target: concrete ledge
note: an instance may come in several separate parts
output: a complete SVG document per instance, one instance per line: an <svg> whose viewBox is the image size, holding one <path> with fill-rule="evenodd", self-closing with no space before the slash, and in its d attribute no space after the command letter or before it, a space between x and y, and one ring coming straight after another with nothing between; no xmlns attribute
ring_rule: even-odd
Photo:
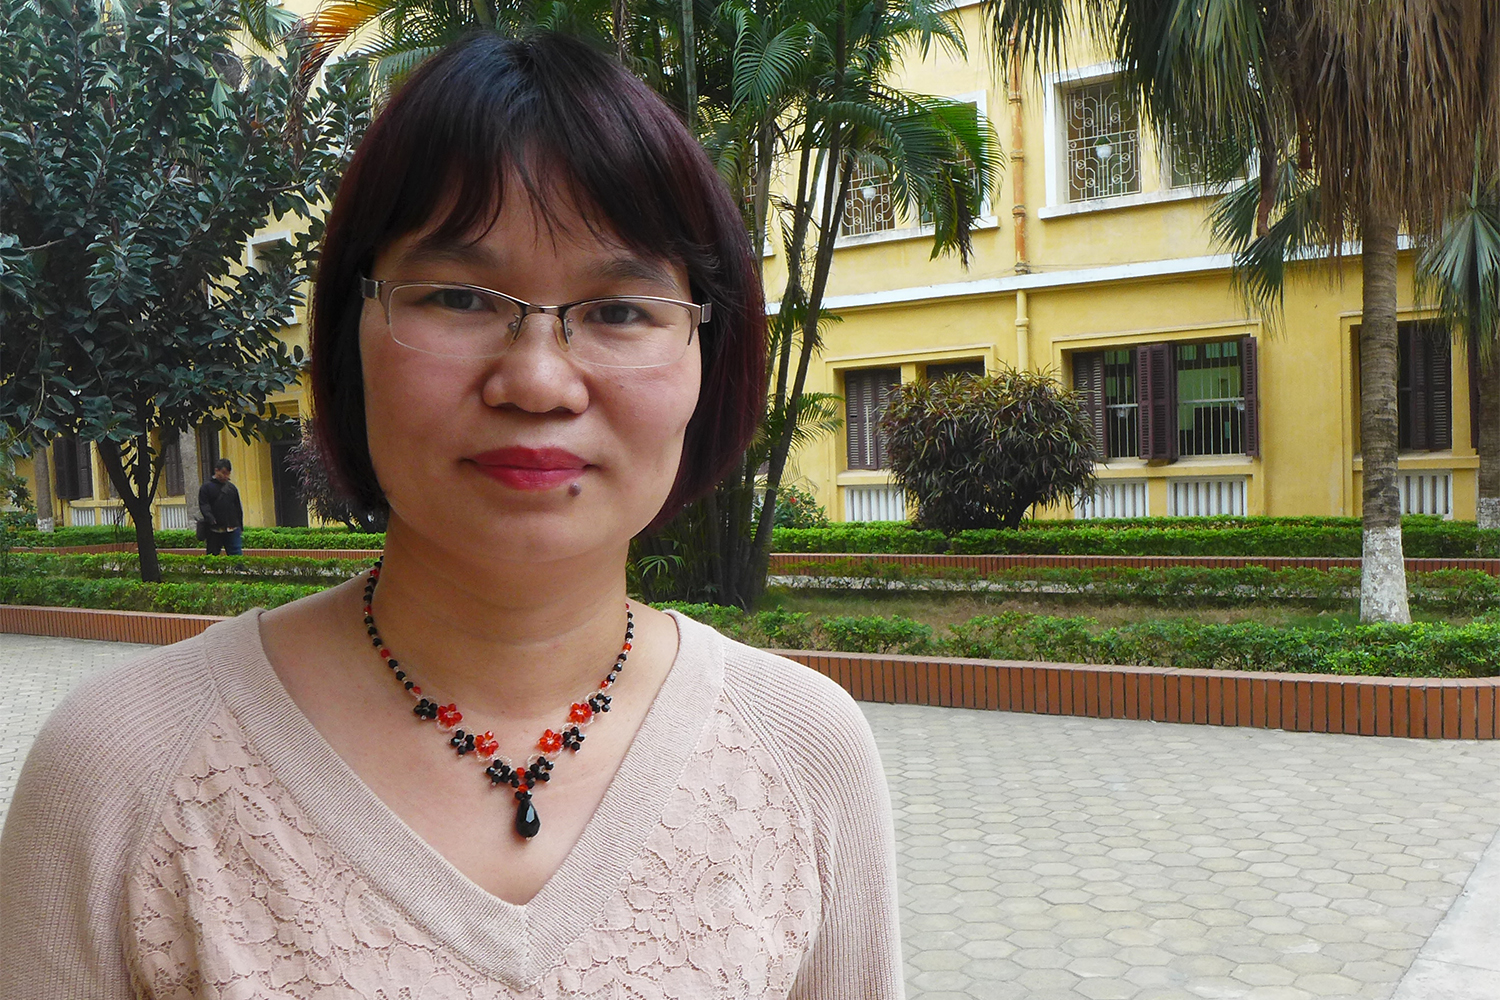
<svg viewBox="0 0 1500 1000"><path fill-rule="evenodd" d="M1265 567L1272 570L1298 568L1326 570L1336 568L1360 568L1360 558L1313 557L1145 556L1117 555L1049 555L1027 554L986 555L858 553L774 553L770 556L769 573L785 575L808 571L802 568L869 560L878 565L896 565L905 567L971 570L983 574L1019 569L1140 568L1160 569L1178 567L1221 568ZM1407 572L1429 572L1448 569L1478 570L1500 576L1500 559L1477 558L1467 559L1407 558L1405 562Z"/></svg>
<svg viewBox="0 0 1500 1000"><path fill-rule="evenodd" d="M1374 677L1230 671L1178 670L1136 666L1090 665L789 650L775 651L825 674L862 701L1060 715L1400 737L1490 740L1500 732L1500 678L1459 679ZM167 645L196 635L221 618L214 616L0 605L0 632Z"/></svg>
<svg viewBox="0 0 1500 1000"><path fill-rule="evenodd" d="M168 614L145 612L6 605L0 605L0 633L8 633L164 645L196 636L212 624L223 619L219 616Z"/></svg>
<svg viewBox="0 0 1500 1000"><path fill-rule="evenodd" d="M1453 679L1435 678L1351 677L1336 675L1166 669L1136 666L1089 665L804 651L776 651L832 678L858 700L1045 714L1368 735L1456 739L1494 739L1500 728L1500 678Z"/></svg>

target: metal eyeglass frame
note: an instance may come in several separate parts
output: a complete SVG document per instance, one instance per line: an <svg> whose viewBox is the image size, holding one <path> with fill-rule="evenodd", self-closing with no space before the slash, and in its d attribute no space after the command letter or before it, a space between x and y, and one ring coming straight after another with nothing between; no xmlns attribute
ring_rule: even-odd
<svg viewBox="0 0 1500 1000"><path fill-rule="evenodd" d="M384 312L388 331L392 329L390 307L391 293L402 287L460 288L493 295L512 303L520 309L520 315L516 318L512 335L505 349L518 338L526 316L535 313L557 317L561 335L558 342L564 351L568 350L572 335L563 317L567 311L579 305L622 299L634 299L674 304L688 309L692 320L683 348L685 352L699 326L711 320L712 303L701 304L659 296L641 295L621 295L594 297L556 305L539 305L530 303L494 289L466 283L427 281L398 281L360 276L362 298L380 302ZM451 357L484 358L501 356L505 351L484 355L447 355L402 344L405 348L436 356ZM676 361L651 365L627 366L602 365L596 362L582 362L608 368L652 368L670 366Z"/></svg>

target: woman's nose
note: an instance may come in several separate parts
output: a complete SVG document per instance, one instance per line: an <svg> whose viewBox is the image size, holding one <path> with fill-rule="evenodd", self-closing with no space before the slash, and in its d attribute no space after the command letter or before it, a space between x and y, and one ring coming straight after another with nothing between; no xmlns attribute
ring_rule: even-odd
<svg viewBox="0 0 1500 1000"><path fill-rule="evenodd" d="M577 413L587 407L588 395L582 373L570 359L562 320L559 316L532 312L518 320L506 350L492 362L483 389L485 404L494 407L513 406L529 412L544 413L561 409Z"/></svg>

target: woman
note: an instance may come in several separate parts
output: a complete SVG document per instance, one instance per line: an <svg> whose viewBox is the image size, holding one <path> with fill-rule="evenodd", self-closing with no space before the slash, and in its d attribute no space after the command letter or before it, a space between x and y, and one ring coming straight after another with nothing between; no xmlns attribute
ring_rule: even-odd
<svg viewBox="0 0 1500 1000"><path fill-rule="evenodd" d="M820 675L625 599L629 539L708 490L748 442L763 393L763 304L738 210L696 143L659 99L623 70L578 43L545 35L518 42L484 35L448 48L417 71L372 127L350 166L330 216L313 305L313 378L319 433L335 477L353 496L391 512L383 562L350 582L266 613L257 609L84 685L53 715L26 763L0 848L0 997L72 997L895 997L901 995L890 806L870 732L850 698Z"/></svg>

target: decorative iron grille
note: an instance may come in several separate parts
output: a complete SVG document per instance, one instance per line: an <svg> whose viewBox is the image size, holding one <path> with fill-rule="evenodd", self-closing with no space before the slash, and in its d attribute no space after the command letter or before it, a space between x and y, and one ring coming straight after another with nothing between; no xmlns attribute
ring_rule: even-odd
<svg viewBox="0 0 1500 1000"><path fill-rule="evenodd" d="M1064 94L1065 116L1067 131L1067 163L1070 201L1080 201L1136 193L1140 190L1139 151L1139 132L1134 111L1127 103L1114 80L1069 88Z"/></svg>
<svg viewBox="0 0 1500 1000"><path fill-rule="evenodd" d="M856 236L896 229L895 212L891 194L891 180L888 172L856 163L852 172L850 188L840 230L840 236Z"/></svg>
<svg viewBox="0 0 1500 1000"><path fill-rule="evenodd" d="M1177 345L1174 352L1177 384L1179 455L1243 454L1245 416L1240 347L1238 341L1231 340L1201 344Z"/></svg>

